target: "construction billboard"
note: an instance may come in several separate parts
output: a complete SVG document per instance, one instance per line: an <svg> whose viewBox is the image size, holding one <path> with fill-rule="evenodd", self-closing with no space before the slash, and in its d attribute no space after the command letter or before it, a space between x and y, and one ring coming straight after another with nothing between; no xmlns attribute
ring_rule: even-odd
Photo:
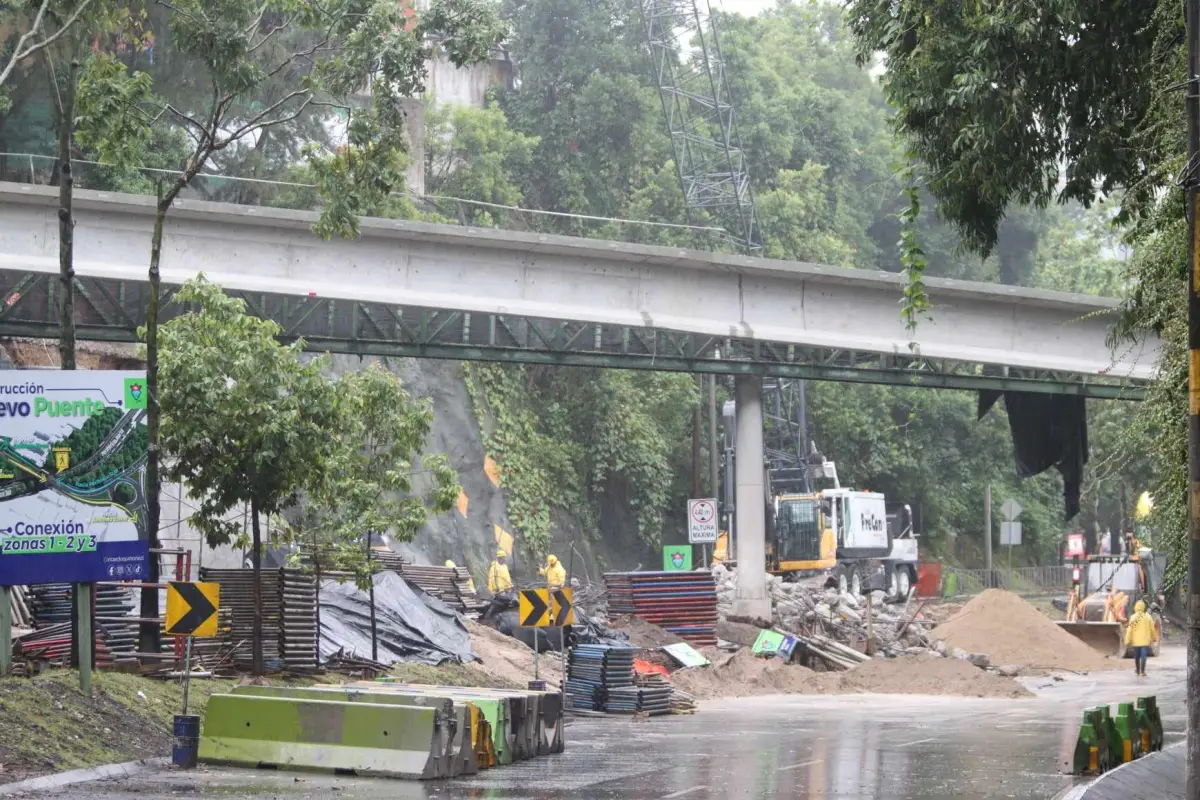
<svg viewBox="0 0 1200 800"><path fill-rule="evenodd" d="M149 535L146 526L147 392L144 373L111 371L6 370L0 373L0 585L142 579L147 573Z"/></svg>

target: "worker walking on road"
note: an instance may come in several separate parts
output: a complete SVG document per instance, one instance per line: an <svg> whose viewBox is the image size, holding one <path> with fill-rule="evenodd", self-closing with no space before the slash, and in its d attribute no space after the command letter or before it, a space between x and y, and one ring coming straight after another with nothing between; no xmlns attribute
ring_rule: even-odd
<svg viewBox="0 0 1200 800"><path fill-rule="evenodd" d="M1133 648L1136 674L1140 676L1145 676L1146 663L1150 651L1151 645L1159 640L1159 631L1153 618L1147 613L1144 601L1139 600L1135 605L1135 613L1129 621L1125 632L1125 645Z"/></svg>
<svg viewBox="0 0 1200 800"><path fill-rule="evenodd" d="M566 571L562 566L555 555L551 554L546 557L545 567L539 568L539 574L545 576L548 589L555 589L562 588L566 582Z"/></svg>
<svg viewBox="0 0 1200 800"><path fill-rule="evenodd" d="M488 586L490 593L495 594L509 591L514 587L506 561L507 555L503 549L497 551L496 558L490 566L488 574Z"/></svg>

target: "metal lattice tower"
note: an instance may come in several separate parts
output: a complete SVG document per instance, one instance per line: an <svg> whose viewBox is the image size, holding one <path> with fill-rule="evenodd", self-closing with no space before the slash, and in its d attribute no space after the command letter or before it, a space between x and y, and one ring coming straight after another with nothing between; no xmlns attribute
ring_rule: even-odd
<svg viewBox="0 0 1200 800"><path fill-rule="evenodd" d="M808 433L805 384L803 380L780 378L766 378L763 383L764 455L771 474L772 491L776 493L788 492L792 493L811 491L807 465Z"/></svg>
<svg viewBox="0 0 1200 800"><path fill-rule="evenodd" d="M689 217L694 210L707 210L731 235L739 249L752 254L761 253L762 240L745 157L738 132L733 101L709 0L637 0L673 150L673 154Z"/></svg>

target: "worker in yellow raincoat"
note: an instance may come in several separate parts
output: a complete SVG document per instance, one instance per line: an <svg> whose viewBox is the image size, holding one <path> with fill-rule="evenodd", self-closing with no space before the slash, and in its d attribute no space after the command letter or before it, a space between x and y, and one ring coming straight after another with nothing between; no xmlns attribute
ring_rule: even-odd
<svg viewBox="0 0 1200 800"><path fill-rule="evenodd" d="M1135 612L1127 624L1125 635L1125 645L1133 648L1136 674L1140 676L1145 676L1146 663L1152 644L1159 640L1159 632L1156 622L1146 611L1145 603L1139 600L1135 605Z"/></svg>
<svg viewBox="0 0 1200 800"><path fill-rule="evenodd" d="M488 574L488 589L493 594L509 591L514 587L506 561L507 555L503 549L497 551L496 559L491 563Z"/></svg>
<svg viewBox="0 0 1200 800"><path fill-rule="evenodd" d="M547 587L550 589L562 588L566 582L566 571L561 564L555 555L551 554L546 557L545 567L539 568L539 574L546 578Z"/></svg>

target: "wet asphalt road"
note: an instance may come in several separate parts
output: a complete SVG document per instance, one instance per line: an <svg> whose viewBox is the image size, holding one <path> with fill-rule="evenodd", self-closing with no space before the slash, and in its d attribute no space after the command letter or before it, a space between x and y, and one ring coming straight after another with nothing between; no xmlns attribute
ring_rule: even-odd
<svg viewBox="0 0 1200 800"><path fill-rule="evenodd" d="M859 800L1050 798L1074 781L1059 772L1073 747L1081 712L1088 705L1129 700L1139 694L1158 694L1169 744L1183 738L1185 675L1183 650L1175 646L1151 663L1151 676L1139 683L1130 671L1023 680L1038 696L1032 699L1004 700L879 695L770 697L705 703L697 715L636 722L619 718L574 720L568 728L567 753L493 770L473 778L423 783L224 769L150 773L131 779L76 786L36 797L69 797L81 800L154 800L185 797L387 800L426 798L664 798L853 798Z"/></svg>

